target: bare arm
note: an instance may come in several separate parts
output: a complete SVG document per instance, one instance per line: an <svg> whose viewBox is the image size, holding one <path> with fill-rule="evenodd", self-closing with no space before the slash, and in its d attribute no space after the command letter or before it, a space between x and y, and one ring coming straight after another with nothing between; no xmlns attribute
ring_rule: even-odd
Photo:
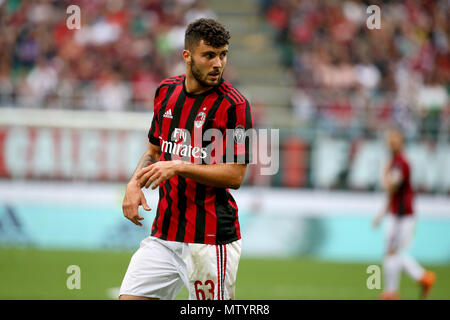
<svg viewBox="0 0 450 320"><path fill-rule="evenodd" d="M238 189L241 185L244 179L246 170L246 164L215 164L205 165L195 164L179 160L175 160L173 161L166 161L160 162L145 168L141 169L137 175L141 187L145 186L147 188L153 184L152 189L154 189L166 180L171 178L176 175L191 179L199 183L214 187Z"/></svg>
<svg viewBox="0 0 450 320"><path fill-rule="evenodd" d="M389 195L391 196L392 195L396 192L403 181L403 177L402 172L398 169L394 169L390 171L390 170L386 169L384 175L384 187Z"/></svg>
<svg viewBox="0 0 450 320"><path fill-rule="evenodd" d="M160 155L160 147L157 146L150 143L147 150L143 155L138 163L138 164L135 170L130 179L129 184L132 183L137 183L137 181L136 177L138 172L142 169L155 163L159 161Z"/></svg>
<svg viewBox="0 0 450 320"><path fill-rule="evenodd" d="M138 212L138 208L141 204L146 211L151 211L147 203L144 195L137 179L137 175L140 170L159 161L160 147L159 147L150 143L148 149L141 158L138 164L136 169L127 185L125 194L122 206L123 213L125 217L138 226L142 226L139 220L143 220L143 217L139 216Z"/></svg>
<svg viewBox="0 0 450 320"><path fill-rule="evenodd" d="M383 178L383 187L386 191L387 194L385 206L383 208L374 219L373 224L374 228L378 227L378 226L383 218L389 211L392 199L393 196L398 189L401 184L403 180L403 177L400 171L396 169L390 171L388 166L384 171Z"/></svg>
<svg viewBox="0 0 450 320"><path fill-rule="evenodd" d="M385 205L384 206L380 212L378 213L373 222L373 227L376 228L378 227L385 215L389 212L391 200L391 195L388 194Z"/></svg>
<svg viewBox="0 0 450 320"><path fill-rule="evenodd" d="M241 185L245 176L246 168L246 164L222 164L200 165L185 162L180 166L179 175L193 180L199 183L216 187L238 189Z"/></svg>

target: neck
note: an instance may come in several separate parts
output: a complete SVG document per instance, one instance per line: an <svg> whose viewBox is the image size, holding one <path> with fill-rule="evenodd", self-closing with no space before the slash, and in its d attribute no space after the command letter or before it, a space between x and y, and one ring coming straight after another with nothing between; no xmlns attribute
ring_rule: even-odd
<svg viewBox="0 0 450 320"><path fill-rule="evenodd" d="M392 156L394 157L398 155L399 153L400 155L401 150L394 150L396 151L392 151Z"/></svg>
<svg viewBox="0 0 450 320"><path fill-rule="evenodd" d="M193 94L200 94L209 90L213 87L211 86L206 86L206 87L200 84L190 72L186 72L185 84L185 88L188 93Z"/></svg>

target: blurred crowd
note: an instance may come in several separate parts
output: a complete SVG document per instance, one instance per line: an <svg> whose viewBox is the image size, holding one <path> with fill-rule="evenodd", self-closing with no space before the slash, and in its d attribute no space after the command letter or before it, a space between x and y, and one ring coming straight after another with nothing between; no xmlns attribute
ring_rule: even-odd
<svg viewBox="0 0 450 320"><path fill-rule="evenodd" d="M296 90L292 96L292 107L301 127L310 127L334 134L344 131L358 135L375 133L387 125L400 124L409 136L437 138L450 135L450 75L449 0L400 1L308 0L259 0L261 14L271 27L282 56L282 63L292 72ZM203 0L139 0L127 2L123 0L33 0L0 0L0 105L51 108L118 110L149 110L152 106L154 92L159 81L168 76L185 72L180 56L185 26L198 17L216 17ZM81 30L67 29L66 21L71 14L65 11L71 4L81 7ZM365 11L369 5L378 5L381 10L381 28L370 30L366 24L369 14Z"/></svg>
<svg viewBox="0 0 450 320"><path fill-rule="evenodd" d="M363 1L297 0L260 0L263 13L275 33L276 40L282 51L282 62L293 71L296 87L292 100L293 110L305 125L314 124L321 129L336 133L342 130L353 130L357 134L370 134L387 125L402 126L409 136L435 138L449 136L450 120L450 57L449 28L450 2L446 0ZM366 11L370 4L380 7L381 29L371 29L367 28L367 21L372 12Z"/></svg>
<svg viewBox="0 0 450 320"><path fill-rule="evenodd" d="M214 13L205 6L203 1L195 0L138 0L134 1L116 0L72 0L68 1L54 0L0 0L0 105L51 108L95 109L112 110L148 110L152 108L154 92L158 83L169 75L184 73L180 51L183 45L185 27L188 23L200 17L215 17ZM65 24L74 12L65 12L70 5L78 5L81 12L81 28L70 30Z"/></svg>

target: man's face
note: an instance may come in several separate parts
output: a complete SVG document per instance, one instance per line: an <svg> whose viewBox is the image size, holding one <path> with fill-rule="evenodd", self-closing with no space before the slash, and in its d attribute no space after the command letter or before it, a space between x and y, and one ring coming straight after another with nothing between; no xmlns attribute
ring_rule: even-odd
<svg viewBox="0 0 450 320"><path fill-rule="evenodd" d="M202 39L197 47L195 47L194 52L190 52L190 64L189 64L191 72L194 77L202 86L207 87L218 85L222 77L223 72L227 62L228 45L218 48L213 47L206 44Z"/></svg>
<svg viewBox="0 0 450 320"><path fill-rule="evenodd" d="M392 152L395 153L401 150L403 145L403 138L401 133L397 131L393 130L392 130L388 132L387 137L387 142Z"/></svg>

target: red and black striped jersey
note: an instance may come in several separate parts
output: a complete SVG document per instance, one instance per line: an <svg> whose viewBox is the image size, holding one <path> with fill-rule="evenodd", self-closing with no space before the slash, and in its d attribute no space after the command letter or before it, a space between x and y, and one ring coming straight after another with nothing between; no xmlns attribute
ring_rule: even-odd
<svg viewBox="0 0 450 320"><path fill-rule="evenodd" d="M404 215L412 215L414 212L413 208L414 196L414 192L412 187L411 182L410 166L407 160L402 153L398 152L393 158L389 166L389 170L391 173L395 171L401 177L401 181L399 186L392 196L390 200L390 210L392 214L401 216Z"/></svg>
<svg viewBox="0 0 450 320"><path fill-rule="evenodd" d="M161 150L160 162L181 158L198 164L228 162L251 163L250 140L242 135L253 127L252 117L250 105L246 98L226 80L222 80L220 84L201 94L195 95L187 92L185 86L185 74L163 80L155 93L153 120L148 135L150 143L160 146ZM162 239L189 243L224 244L241 239L237 204L227 188L220 188L204 185L180 176L175 176L159 186L159 199L156 216L152 228L151 234ZM222 134L211 138L206 138L207 130ZM231 131L234 135L227 135Z"/></svg>

